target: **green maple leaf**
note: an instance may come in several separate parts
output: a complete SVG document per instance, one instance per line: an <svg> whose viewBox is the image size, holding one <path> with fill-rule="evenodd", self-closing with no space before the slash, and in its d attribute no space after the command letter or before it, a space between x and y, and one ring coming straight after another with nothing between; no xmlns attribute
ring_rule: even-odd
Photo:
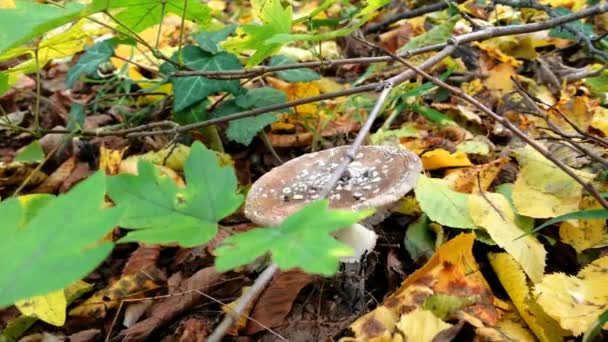
<svg viewBox="0 0 608 342"><path fill-rule="evenodd" d="M291 5L283 6L280 0L251 0L252 10L262 23L261 24L250 24L242 25L237 31L237 36L226 41L222 46L226 49L233 52L241 52L245 50L254 50L255 52L249 59L247 63L248 67L257 65L267 57L279 51L283 43L267 43L266 41L275 35L288 34L291 29L293 11Z"/></svg>
<svg viewBox="0 0 608 342"><path fill-rule="evenodd" d="M116 28L120 30L124 30L124 26L135 32L140 32L149 27L155 25L160 24L165 14L172 13L181 16L200 25L207 25L211 19L211 11L209 7L197 0L94 0L91 6L92 11L113 10L120 10L115 16L120 25Z"/></svg>
<svg viewBox="0 0 608 342"><path fill-rule="evenodd" d="M161 176L155 166L149 162L141 160L138 165L138 175L123 174L110 178L108 182L108 193L119 209L123 208L124 214L119 225L132 230L119 242L129 242L138 241L155 244L177 243L183 246L193 246L203 244L212 238L217 233L217 222L237 209L242 201L242 196L236 193L237 187L236 177L231 167L221 167L215 153L207 149L201 143L197 142L192 145L190 154L184 167L187 188L179 188L173 180L165 176Z"/></svg>
<svg viewBox="0 0 608 342"><path fill-rule="evenodd" d="M248 263L270 251L274 262L278 264L281 269L285 270L298 267L308 273L316 273L326 275L332 275L337 271L339 263L339 257L352 255L352 249L332 237L330 233L344 228L363 219L371 214L371 210L356 212L333 210L328 210L328 200L321 200L312 203L285 219L279 226L271 228L258 228L229 237L224 242L215 252L217 256L215 264L218 270L225 271Z"/></svg>
<svg viewBox="0 0 608 342"><path fill-rule="evenodd" d="M120 209L104 209L105 183L105 176L98 172L76 186L66 194L57 197L49 195L31 195L8 199L0 203L0 235L0 257L3 261L0 276L0 307L13 303L18 300L60 289L85 276L105 259L113 248L112 242L99 242L119 221Z"/></svg>

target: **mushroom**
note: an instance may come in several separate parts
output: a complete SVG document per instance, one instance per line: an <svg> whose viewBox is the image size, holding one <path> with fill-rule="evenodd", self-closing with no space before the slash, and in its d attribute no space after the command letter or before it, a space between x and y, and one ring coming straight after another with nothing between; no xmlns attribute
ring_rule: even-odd
<svg viewBox="0 0 608 342"><path fill-rule="evenodd" d="M329 207L333 209L343 209L356 211L368 208L375 208L377 212L363 223L372 224L382 221L401 198L413 188L422 169L422 164L419 157L409 150L387 146L362 146L357 154L328 196ZM244 211L246 216L255 224L266 226L277 225L284 219L310 202L321 198L320 194L327 184L332 174L347 153L349 146L342 146L307 154L291 160L271 170L258 179L252 186L247 196ZM344 262L357 262L364 253L373 249L378 235L358 223L335 233L335 237L355 250L354 255L340 260Z"/></svg>

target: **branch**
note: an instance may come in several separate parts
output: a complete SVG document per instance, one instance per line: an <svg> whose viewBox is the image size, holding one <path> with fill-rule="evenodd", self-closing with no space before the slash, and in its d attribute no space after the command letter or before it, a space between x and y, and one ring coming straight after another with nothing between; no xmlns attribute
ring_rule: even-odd
<svg viewBox="0 0 608 342"><path fill-rule="evenodd" d="M413 18L424 15L430 13L443 10L448 8L448 3L443 1L436 3L421 7L398 14L391 16L384 20L379 23L368 26L363 31L365 34L374 33L385 30L392 24L400 20Z"/></svg>
<svg viewBox="0 0 608 342"><path fill-rule="evenodd" d="M329 67L335 65L344 65L386 62L394 59L389 56L381 56L379 57L370 57L330 60L289 64L277 66L260 66L249 69L239 69L215 71L179 71L168 75L174 77L203 76L212 79L236 79L247 78L271 72L304 68ZM573 21L603 13L608 12L608 4L604 3L587 8L581 11L535 23L488 28L453 37L461 44L493 38L501 36L534 32L548 29ZM398 56L404 58L408 58L415 55L440 50L446 47L446 43L427 46L398 54Z"/></svg>

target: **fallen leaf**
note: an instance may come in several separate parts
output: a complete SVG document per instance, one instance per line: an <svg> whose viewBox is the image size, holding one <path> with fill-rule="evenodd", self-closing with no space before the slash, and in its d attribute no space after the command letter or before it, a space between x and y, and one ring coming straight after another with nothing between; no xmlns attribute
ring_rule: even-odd
<svg viewBox="0 0 608 342"><path fill-rule="evenodd" d="M577 210L582 193L582 186L551 162L531 147L527 146L514 151L521 168L513 189L513 202L519 214L536 218L549 218L565 214ZM594 176L583 171L572 170L585 180L591 180Z"/></svg>
<svg viewBox="0 0 608 342"><path fill-rule="evenodd" d="M459 151L451 153L444 149L439 148L428 152L423 153L420 157L421 157L423 164L425 170L432 170L451 167L460 167L471 166L472 164L464 152Z"/></svg>
<svg viewBox="0 0 608 342"><path fill-rule="evenodd" d="M20 300L15 303L15 305L23 315L37 318L43 321L56 326L61 326L65 323L67 302L64 291L65 290L61 289L45 295L35 296L24 300Z"/></svg>
<svg viewBox="0 0 608 342"><path fill-rule="evenodd" d="M452 327L452 325L444 322L435 316L432 312L418 308L406 314L402 315L400 320L396 325L397 334L399 334L405 337L405 341L412 341L429 342L434 341L434 338L441 332Z"/></svg>
<svg viewBox="0 0 608 342"><path fill-rule="evenodd" d="M608 242L608 228L604 219L583 219L579 220L572 220L564 221L560 226L559 233L562 241L571 245L579 253L585 250ZM589 196L582 199L580 205L580 210L603 208L596 200Z"/></svg>
<svg viewBox="0 0 608 342"><path fill-rule="evenodd" d="M99 319L104 318L108 310L117 308L123 300L128 299L141 298L148 291L159 287L165 277L164 273L157 269L141 270L136 273L125 275L108 287L98 291L92 296L69 312L69 316L76 316L94 318Z"/></svg>
<svg viewBox="0 0 608 342"><path fill-rule="evenodd" d="M281 325L287 316L291 311L294 301L302 289L317 279L315 275L307 274L298 270L282 271L275 275L269 285L260 296L256 304L251 313L253 320L249 320L244 332L248 336L264 330L268 327L273 328Z"/></svg>
<svg viewBox="0 0 608 342"><path fill-rule="evenodd" d="M447 181L440 179L431 178L421 175L418 179L415 189L415 195L423 212L427 214L430 219L443 225L455 228L476 228L475 224L471 219L469 212L468 198L471 195L451 190Z"/></svg>
<svg viewBox="0 0 608 342"><path fill-rule="evenodd" d="M479 271L479 267L472 254L472 248L475 238L475 234L461 234L439 247L431 259L422 267L408 277L397 291L387 297L379 307L357 319L350 327L355 334L355 341L368 340L391 341L395 328L403 315L421 308L426 299L434 295L447 295L459 298L470 304L458 309L470 314L488 325L494 325L498 320L499 314L494 306L494 297L487 283ZM447 312L448 316L454 312Z"/></svg>
<svg viewBox="0 0 608 342"><path fill-rule="evenodd" d="M490 236L498 245L506 250L522 267L526 273L535 284L542 280L545 266L546 252L543 246L533 235L521 236L526 233L514 223L515 216L507 199L502 194L485 192L486 193L471 195L469 198L470 215L475 223L486 230Z"/></svg>
<svg viewBox="0 0 608 342"><path fill-rule="evenodd" d="M541 342L546 342L561 341L562 339L559 333L561 330L557 322L547 315L533 300L531 294L531 290L528 286L526 276L521 267L514 258L507 253L490 253L488 257L494 271L497 275L500 282L513 302L513 304L527 324Z"/></svg>
<svg viewBox="0 0 608 342"><path fill-rule="evenodd" d="M536 301L546 313L558 321L563 328L571 331L574 336L580 336L594 324L598 316L602 314L608 304L608 272L608 257L602 257L589 264L575 276L571 276L561 273L557 273L545 276L542 282L536 285L533 292L536 297Z"/></svg>
<svg viewBox="0 0 608 342"><path fill-rule="evenodd" d="M201 303L207 298L198 292L208 292L210 288L217 285L222 279L223 275L217 272L214 267L207 267L197 272L189 278L183 280L178 288L176 288L172 296L155 302L149 310L149 316L144 320L139 322L120 333L120 338L124 341L141 341L146 340L148 336L177 316L196 305Z"/></svg>

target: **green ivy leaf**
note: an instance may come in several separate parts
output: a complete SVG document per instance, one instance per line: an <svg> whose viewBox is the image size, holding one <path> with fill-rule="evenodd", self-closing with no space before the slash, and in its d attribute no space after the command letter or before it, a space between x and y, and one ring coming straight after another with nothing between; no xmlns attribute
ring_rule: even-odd
<svg viewBox="0 0 608 342"><path fill-rule="evenodd" d="M0 277L0 307L11 304L18 300L60 289L85 276L104 260L112 250L113 244L109 242L100 242L101 238L111 230L118 222L120 209L103 209L105 192L105 176L100 171L79 184L67 193L54 198L36 210L35 216L23 222L28 201L21 202L18 198L10 198L0 203L0 235L0 257L3 261ZM74 214L66 217L67 213Z"/></svg>
<svg viewBox="0 0 608 342"><path fill-rule="evenodd" d="M171 81L173 85L175 101L174 102L174 111L181 111L194 104L205 99L210 95L217 92L225 91L236 94L242 89L238 80L214 80L199 76L193 76L191 77L171 77ZM204 51L194 45L189 45L182 48L182 59L185 65L193 69L203 71L215 71L241 69L242 67L237 57L232 54L225 52L221 52L214 55ZM164 64L161 71L166 72L176 71L174 67L168 64Z"/></svg>
<svg viewBox="0 0 608 342"><path fill-rule="evenodd" d="M306 68L299 69L287 70L279 71L275 72L279 78L288 82L307 82L320 79L320 75L316 72L310 69ZM294 64L294 61L283 55L279 55L271 58L270 66L274 66Z"/></svg>
<svg viewBox="0 0 608 342"><path fill-rule="evenodd" d="M283 92L270 87L263 87L250 90L246 93L240 95L234 100L227 101L222 105L213 113L214 117L221 117L243 111L267 106L280 103L287 102L287 95ZM278 120L276 112L271 112L256 116L239 119L230 122L226 133L229 139L240 143L244 145L249 145L255 136L268 125Z"/></svg>
<svg viewBox="0 0 608 342"><path fill-rule="evenodd" d="M78 131L82 129L84 125L86 115L85 111L85 107L82 105L77 103L73 103L70 109L69 117L67 125L67 129L74 132Z"/></svg>
<svg viewBox="0 0 608 342"><path fill-rule="evenodd" d="M452 190L444 180L440 179L431 178L421 175L418 179L415 189L415 194L421 208L428 216L431 220L452 228L477 228L470 216L468 206L468 200L469 194L462 193Z"/></svg>
<svg viewBox="0 0 608 342"><path fill-rule="evenodd" d="M279 226L271 228L259 228L228 237L216 251L217 258L215 264L218 270L225 271L249 263L270 250L274 262L283 270L293 269L297 267L308 273L315 273L330 276L337 271L340 257L352 254L351 248L338 241L328 234L332 232L348 227L370 215L372 211L368 210L356 212L333 210L328 210L328 200L321 200L312 203L285 219Z"/></svg>
<svg viewBox="0 0 608 342"><path fill-rule="evenodd" d="M202 50L212 54L216 54L222 50L219 46L219 43L224 40L229 36L235 31L237 26L233 23L218 31L202 32L195 36L194 39L198 42L199 46Z"/></svg>
<svg viewBox="0 0 608 342"><path fill-rule="evenodd" d="M15 0L16 8L12 9L0 9L0 22L3 28L0 32L0 53L28 42L33 38L41 35L56 27L72 21L82 16L81 12L86 8L84 5L72 2L67 3L61 6L47 4L43 4L33 1Z"/></svg>
<svg viewBox="0 0 608 342"><path fill-rule="evenodd" d="M584 23L580 20L568 23L568 26L577 30L583 34L586 38L593 39L597 37L597 35L594 31L592 26ZM571 40L578 40L577 36L567 30L562 26L552 28L549 32L549 36L559 38ZM572 13L572 11L564 7L560 7L554 10L555 14L559 16L564 16Z"/></svg>
<svg viewBox="0 0 608 342"><path fill-rule="evenodd" d="M132 230L119 242L130 242L137 241L154 244L178 243L183 246L193 246L203 244L212 238L217 233L217 222L237 209L242 201L242 196L236 193L237 187L236 177L231 167L220 167L216 154L209 150L197 141L192 145L190 154L184 168L187 188L179 188L171 178L160 175L156 167L149 162L141 160L138 165L138 176L123 174L110 178L108 182L108 193L119 209L123 208L125 213L119 225Z"/></svg>
<svg viewBox="0 0 608 342"><path fill-rule="evenodd" d="M159 24L165 14L172 13L203 26L209 23L211 19L211 11L209 7L198 0L98 0L94 0L92 5L93 11L98 11L116 9L123 9L114 16L120 24L116 29L125 30L122 26L126 26L131 30L138 33L151 26Z"/></svg>
<svg viewBox="0 0 608 342"><path fill-rule="evenodd" d="M104 40L86 49L85 53L81 56L77 63L69 69L66 78L66 86L70 89L82 74L93 76L100 64L107 62L113 54L113 48L112 43L107 40Z"/></svg>
<svg viewBox="0 0 608 342"><path fill-rule="evenodd" d="M38 140L36 140L24 147L15 157L14 161L25 162L36 162L41 161L45 158L44 152Z"/></svg>

